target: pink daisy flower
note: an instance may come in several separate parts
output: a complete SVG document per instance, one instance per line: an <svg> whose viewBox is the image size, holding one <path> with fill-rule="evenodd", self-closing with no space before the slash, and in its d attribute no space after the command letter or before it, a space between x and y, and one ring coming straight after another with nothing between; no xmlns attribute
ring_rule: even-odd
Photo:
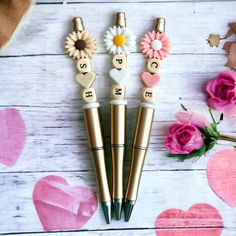
<svg viewBox="0 0 236 236"><path fill-rule="evenodd" d="M154 31L149 31L141 40L140 47L141 51L146 58L154 58L162 60L163 59L170 53L170 42L169 38L166 33L160 32L156 32L153 30Z"/></svg>

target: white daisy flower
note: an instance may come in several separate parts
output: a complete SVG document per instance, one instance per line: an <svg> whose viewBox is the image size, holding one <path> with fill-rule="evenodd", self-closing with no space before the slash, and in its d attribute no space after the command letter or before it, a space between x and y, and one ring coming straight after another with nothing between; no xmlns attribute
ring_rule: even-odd
<svg viewBox="0 0 236 236"><path fill-rule="evenodd" d="M106 31L104 39L106 50L111 54L127 54L132 50L134 49L135 45L135 37L133 33L129 30L129 28L117 26L112 26L114 27L110 27L108 31Z"/></svg>

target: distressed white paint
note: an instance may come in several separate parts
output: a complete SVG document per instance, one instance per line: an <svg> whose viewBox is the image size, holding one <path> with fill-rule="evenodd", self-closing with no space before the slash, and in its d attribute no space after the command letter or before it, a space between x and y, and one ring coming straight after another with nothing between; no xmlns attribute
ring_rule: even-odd
<svg viewBox="0 0 236 236"><path fill-rule="evenodd" d="M236 234L236 224L235 209L230 208L213 193L207 183L205 172L206 164L211 154L224 148L232 148L229 144L222 142L209 154L195 162L189 161L182 163L166 158L163 143L167 128L174 119L174 113L180 109L180 102L189 108L206 111L202 86L208 79L213 77L220 71L225 70L226 57L220 48L210 48L205 41L210 33L219 33L222 37L227 30L226 26L228 22L235 21L235 1L211 1L205 2L197 1L158 1L152 0L147 3L138 0L119 3L104 3L108 1L79 1L67 0L75 3L66 5L58 4L39 4L33 8L28 19L6 49L0 53L0 105L3 109L7 107L18 107L25 120L28 133L26 147L16 166L9 168L0 166L0 210L5 213L0 215L0 234L5 233L30 232L34 235L41 235L42 229L33 206L31 197L33 188L38 179L49 174L55 174L64 177L73 185L79 184L96 189L91 159L88 155L87 142L81 110L82 103L79 97L79 88L75 81L76 67L72 60L64 54L63 45L64 38L71 30L71 19L75 16L83 16L86 28L94 34L98 40L98 52L93 59L92 66L98 77L95 83L98 99L101 104L107 146L109 155L109 116L108 112L110 79L108 73L112 59L106 54L102 43L103 33L114 21L114 13L121 10L126 12L128 25L139 38L146 31L152 27L154 17L161 16L167 18L167 30L172 42L172 53L162 64L161 74L162 78L161 84L157 87L157 109L140 191L139 200L135 208L132 220L128 223L113 221L111 225L105 225L100 209L82 230L92 230L93 232L80 232L81 235L155 235L154 223L157 215L167 208L181 208L187 210L192 204L204 202L211 204L219 210L224 220L225 228L222 235L228 236ZM131 69L131 77L127 82L128 118L128 144L131 145L141 84L138 78L144 67L144 61L137 48L128 58L128 65ZM220 128L224 133L236 135L236 124L226 119ZM126 175L128 169L130 148L127 148ZM67 233L55 233L55 235L77 235L78 233L69 232ZM55 3L63 1L37 0L43 2ZM110 168L110 159L108 154L107 163Z"/></svg>

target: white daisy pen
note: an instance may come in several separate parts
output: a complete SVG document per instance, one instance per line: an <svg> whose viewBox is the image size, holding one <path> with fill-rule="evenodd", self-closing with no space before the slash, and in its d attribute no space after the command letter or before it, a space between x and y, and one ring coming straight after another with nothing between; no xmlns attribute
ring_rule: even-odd
<svg viewBox="0 0 236 236"><path fill-rule="evenodd" d="M126 118L127 102L125 99L125 80L129 77L129 73L127 69L127 59L126 55L134 48L135 44L135 38L133 34L126 26L125 12L118 12L116 15L116 25L110 28L105 34L104 42L107 50L112 56L112 64L113 68L110 70L109 74L113 81L114 82L111 87L110 92L111 99L110 104L111 137L112 166L113 173L112 196L116 219L120 221L121 215L122 203L124 195L123 190L123 168L125 148L126 134Z"/></svg>
<svg viewBox="0 0 236 236"><path fill-rule="evenodd" d="M95 89L91 87L95 80L96 74L92 72L90 59L91 59L96 50L96 41L93 35L88 32L84 31L84 28L82 18L78 17L73 19L74 27L74 31L66 37L65 46L66 51L69 55L71 57L76 60L78 72L76 76L76 80L78 84L82 86L81 97L84 103L83 112L86 128L87 133L90 152L92 157L98 186L98 193L101 204L105 218L107 223L110 223L111 219L111 200L107 177L105 163L105 157L104 144L102 132L100 109L100 105L97 101Z"/></svg>

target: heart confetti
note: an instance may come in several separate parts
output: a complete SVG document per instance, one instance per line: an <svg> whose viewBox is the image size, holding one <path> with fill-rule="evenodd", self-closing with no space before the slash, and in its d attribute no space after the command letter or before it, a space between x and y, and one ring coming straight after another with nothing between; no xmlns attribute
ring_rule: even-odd
<svg viewBox="0 0 236 236"><path fill-rule="evenodd" d="M184 211L180 209L169 209L162 212L157 218L155 223L155 227L157 228L156 232L156 236L193 236L191 235L198 236L218 236L222 233L223 223L222 218L218 211L212 206L208 204L204 204L196 204L191 207L188 211Z"/></svg>
<svg viewBox="0 0 236 236"><path fill-rule="evenodd" d="M142 72L141 75L141 79L146 87L154 87L154 84L155 86L158 82L159 84L160 78L159 74L152 74L148 72Z"/></svg>
<svg viewBox="0 0 236 236"><path fill-rule="evenodd" d="M10 167L15 165L23 150L25 144L26 134L26 130L24 122L18 110L13 108L6 108L8 109L1 110L0 113L0 131L1 129L0 136L0 163Z"/></svg>
<svg viewBox="0 0 236 236"><path fill-rule="evenodd" d="M33 200L37 213L45 231L56 230L72 230L81 229L92 217L97 210L98 204L96 193L89 189L85 187L76 186L74 187L70 187L67 181L61 177L57 176L46 176L38 181L38 182L35 186L33 193Z"/></svg>
<svg viewBox="0 0 236 236"><path fill-rule="evenodd" d="M208 182L213 191L225 202L230 206L232 207L236 207L236 180L235 182L236 176L236 151L232 150L225 150L215 153L212 158L208 161L207 168L207 174Z"/></svg>

